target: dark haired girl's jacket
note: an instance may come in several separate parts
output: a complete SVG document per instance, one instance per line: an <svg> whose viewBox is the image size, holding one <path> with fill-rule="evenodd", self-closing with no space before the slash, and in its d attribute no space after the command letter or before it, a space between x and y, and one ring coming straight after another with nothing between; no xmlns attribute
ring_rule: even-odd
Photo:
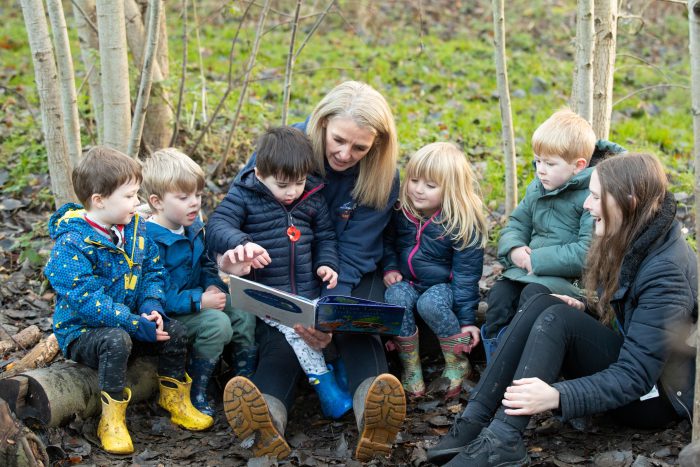
<svg viewBox="0 0 700 467"><path fill-rule="evenodd" d="M288 207L277 201L268 188L257 179L252 168L246 170L235 180L225 198L212 214L207 224L207 247L211 257L249 242L256 243L267 250L272 262L263 269L252 269L247 278L272 287L309 298L317 298L320 293L320 282L316 274L317 267L327 266L338 272L337 243L325 200L319 191L324 187L317 178L308 176L304 192L296 203ZM292 225L301 231L297 242L292 242L286 230Z"/></svg>
<svg viewBox="0 0 700 467"><path fill-rule="evenodd" d="M687 341L692 325L697 319L697 266L695 254L685 240L679 223L674 220L675 204L672 195L668 195L664 207L647 229L635 242L623 261L619 286L610 303L616 314L616 329L625 336L617 362L606 369L593 375L552 384L560 392L560 410L566 419L614 409L630 403L649 393L655 384L659 392L664 391L679 415L690 418L693 404L695 365L695 349L688 346Z"/></svg>
<svg viewBox="0 0 700 467"><path fill-rule="evenodd" d="M444 283L451 284L453 299L453 310L461 326L475 324L475 314L479 301L479 281L482 275L484 251L480 246L476 246L459 249L459 244L446 234L443 226L439 223L441 211L437 212L426 221L421 221L403 209L394 209L390 222L385 231L383 269L385 274L391 271L399 271L403 277L403 281L409 282L420 293L437 284Z"/></svg>
<svg viewBox="0 0 700 467"><path fill-rule="evenodd" d="M351 195L359 176L359 164L341 172L333 170L326 162L323 193L338 243L339 274L337 286L332 290L323 289L321 294L328 293L349 296L364 275L375 271L383 255L382 233L390 218L392 207L397 200L399 191L399 173L397 169L394 173L390 195L385 207L377 209L359 204ZM243 172L255 166L256 155L254 153L236 178L238 181ZM304 122L297 123L292 126L306 132L308 119Z"/></svg>

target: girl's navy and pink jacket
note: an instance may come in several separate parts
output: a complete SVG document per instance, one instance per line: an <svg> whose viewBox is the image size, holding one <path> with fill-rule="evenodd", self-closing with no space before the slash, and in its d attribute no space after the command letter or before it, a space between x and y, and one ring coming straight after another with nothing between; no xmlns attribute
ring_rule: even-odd
<svg viewBox="0 0 700 467"><path fill-rule="evenodd" d="M256 178L253 167L244 170L234 182L225 198L215 210L207 224L207 247L211 257L249 242L256 243L267 250L272 261L264 269L253 269L246 278L265 285L309 298L318 298L322 284L316 274L317 267L327 266L338 272L337 241L326 203L320 192L324 185L316 178L309 176L303 194L296 203L288 207L276 200L268 188ZM300 230L298 241L292 242L286 231L292 225Z"/></svg>
<svg viewBox="0 0 700 467"><path fill-rule="evenodd" d="M398 271L403 275L403 280L412 284L420 294L435 284L448 283L452 285L453 301L453 310L461 326L475 324L475 314L479 301L479 281L482 275L484 251L479 245L458 250L458 243L445 233L444 227L439 223L440 210L425 221L421 221L403 209L394 209L391 220L384 233L384 251L383 272Z"/></svg>

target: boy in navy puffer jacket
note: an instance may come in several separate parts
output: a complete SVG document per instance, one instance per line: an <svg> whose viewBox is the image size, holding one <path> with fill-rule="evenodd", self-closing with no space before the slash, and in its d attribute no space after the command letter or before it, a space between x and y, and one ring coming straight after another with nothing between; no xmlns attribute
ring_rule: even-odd
<svg viewBox="0 0 700 467"><path fill-rule="evenodd" d="M205 179L202 169L186 155L174 148L166 148L154 152L144 163L143 173L144 179L143 190L154 215L148 219L146 231L148 235L158 246L163 264L166 270L165 307L168 314L187 326L187 336L192 349L187 366L192 381L191 400L197 409L209 415L215 414L207 399L207 389L220 355L231 366L233 372L248 377L252 375L257 354L255 343L255 316L232 308L227 293L227 287L219 277L215 263L205 254L205 237L204 226L199 216Z"/></svg>
<svg viewBox="0 0 700 467"><path fill-rule="evenodd" d="M189 395L191 381L185 373L186 336L184 327L175 321L167 319L163 311L164 272L156 245L147 238L144 223L135 211L139 203L137 195L142 178L141 167L137 161L111 148L97 147L91 149L74 169L72 179L76 194L83 205L69 203L61 207L49 220L49 232L55 243L44 272L56 293L56 305L53 320L54 331L64 356L98 370L98 383L101 393L102 411L97 433L105 451L123 455L133 452L133 444L125 423L125 412L132 393L126 386L126 372L129 355L138 353L159 355L158 372L160 383L160 405L170 412L172 422L191 430L204 430L213 424L213 418L198 411L191 405Z"/></svg>
<svg viewBox="0 0 700 467"><path fill-rule="evenodd" d="M337 285L338 273L337 242L326 204L320 192L323 186L317 178L308 175L314 171L313 151L308 137L294 127L281 127L268 130L258 142L256 166L243 172L224 200L212 215L209 224L212 229L218 229L218 238L226 244L209 245L210 251L226 251L219 260L226 261L229 256L239 257L243 250L259 249L270 262L253 260L253 268L247 278L257 282L308 298L317 298L321 291L321 282L326 282L329 289ZM284 334L319 397L324 414L337 419L352 408L352 401L349 393L338 386L333 373L328 370L322 352L308 346L293 329L265 319L266 324L274 327Z"/></svg>

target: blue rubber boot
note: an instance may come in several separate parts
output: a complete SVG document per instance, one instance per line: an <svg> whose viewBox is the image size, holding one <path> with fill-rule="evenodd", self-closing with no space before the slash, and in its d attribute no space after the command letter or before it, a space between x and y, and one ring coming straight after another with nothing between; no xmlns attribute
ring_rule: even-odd
<svg viewBox="0 0 700 467"><path fill-rule="evenodd" d="M495 338L486 338L484 334L484 328L482 327L480 332L484 348L486 358L487 366L491 363L492 358L495 353L499 343L500 339L504 333L507 328L507 326L500 330Z"/></svg>
<svg viewBox="0 0 700 467"><path fill-rule="evenodd" d="M196 409L205 414L210 416L214 416L214 410L210 405L207 394L208 385L210 380L218 359L195 358L191 358L188 365L188 373L192 379L192 383L190 391L190 397L192 404Z"/></svg>
<svg viewBox="0 0 700 467"><path fill-rule="evenodd" d="M327 365L334 375L337 383L341 391L349 393L349 387L347 373L345 365L342 358L338 358L338 359Z"/></svg>
<svg viewBox="0 0 700 467"><path fill-rule="evenodd" d="M336 419L340 418L352 408L352 398L348 392L341 390L336 380L333 372L329 371L320 375L308 374L309 381L317 393L321 404L321 408L324 416Z"/></svg>
<svg viewBox="0 0 700 467"><path fill-rule="evenodd" d="M239 348L235 354L234 371L236 376L242 376L247 378L251 378L257 367L258 348L255 344L251 346Z"/></svg>

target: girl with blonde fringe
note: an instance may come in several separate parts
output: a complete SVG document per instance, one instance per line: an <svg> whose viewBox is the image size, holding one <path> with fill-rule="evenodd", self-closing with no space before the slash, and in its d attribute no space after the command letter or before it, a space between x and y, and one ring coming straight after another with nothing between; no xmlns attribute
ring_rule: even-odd
<svg viewBox="0 0 700 467"><path fill-rule="evenodd" d="M385 233L384 250L384 282L387 287L384 301L407 307L400 335L392 340L403 364L402 383L409 396L418 397L425 393L418 347L419 337L414 315L416 311L439 339L445 362L443 377L450 381L444 397L453 398L459 394L464 379L471 370L467 355L479 342L479 329L475 325L475 312L479 302L479 286L483 265L483 250L488 238L488 229L476 180L465 155L454 144L440 142L427 145L412 156L407 165L405 179L400 191L399 202Z"/></svg>

